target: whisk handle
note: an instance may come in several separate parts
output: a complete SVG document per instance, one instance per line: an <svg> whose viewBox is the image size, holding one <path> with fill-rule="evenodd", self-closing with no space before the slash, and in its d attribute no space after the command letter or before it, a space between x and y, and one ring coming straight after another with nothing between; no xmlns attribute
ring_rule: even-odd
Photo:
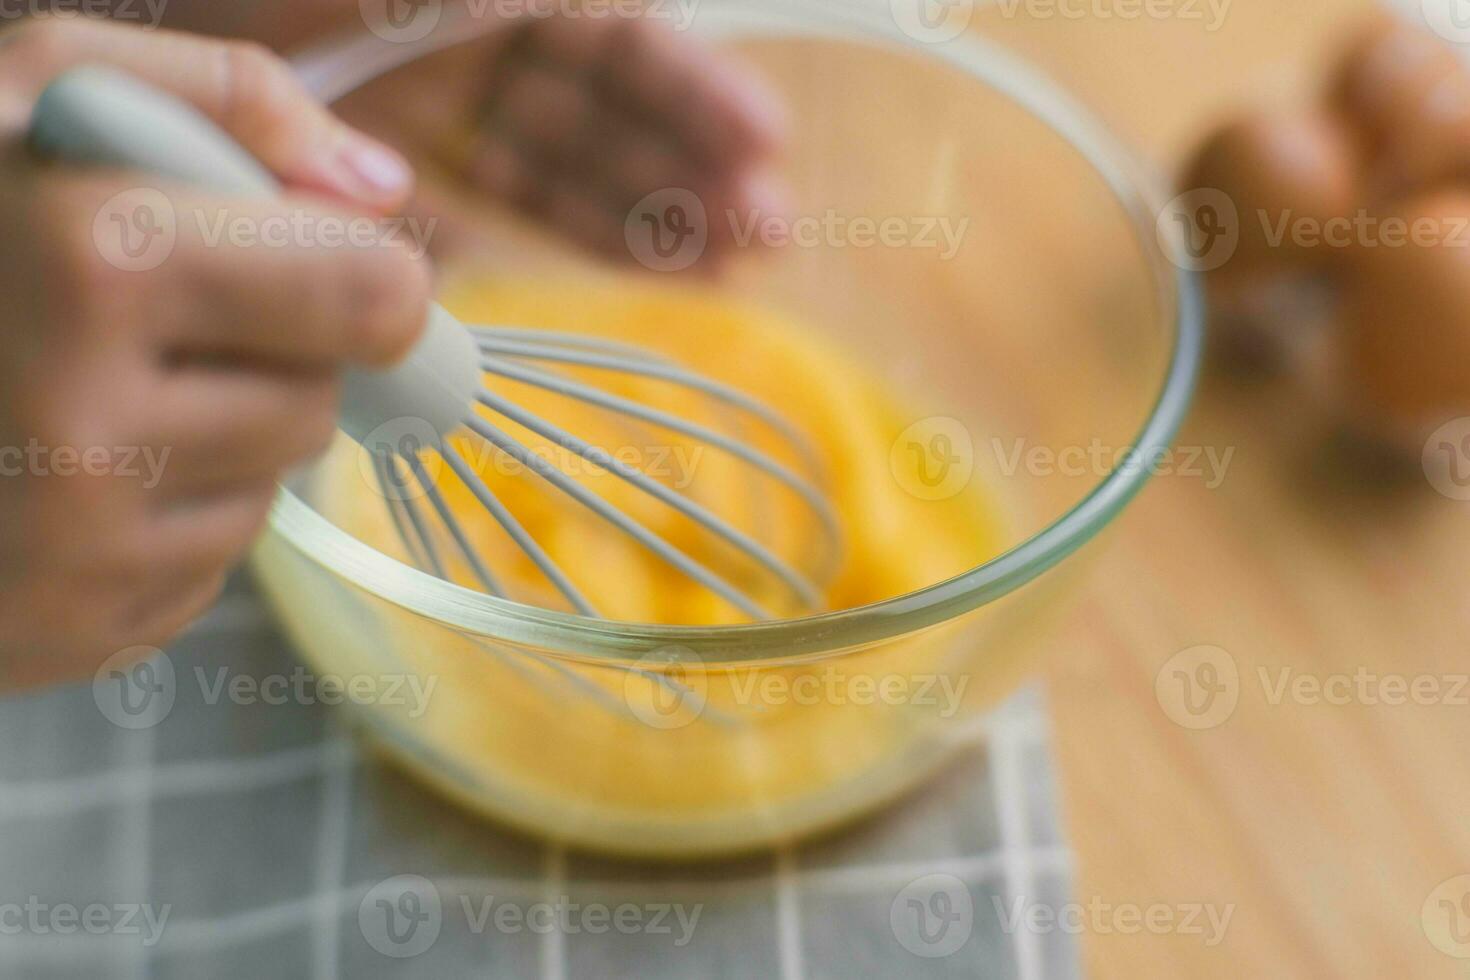
<svg viewBox="0 0 1470 980"><path fill-rule="evenodd" d="M279 195L280 184L252 155L196 110L174 97L122 72L102 66L84 65L61 74L42 92L33 111L29 134L31 145L45 156L69 162L132 169L237 196L267 198Z"/></svg>
<svg viewBox="0 0 1470 980"><path fill-rule="evenodd" d="M102 66L88 65L74 68L57 77L42 93L33 112L29 132L30 144L45 156L76 163L127 168L242 197L276 197L281 186L257 160L215 124L185 102L130 75ZM379 428L422 420L440 439L458 426L472 411L480 383L479 352L472 335L437 303L430 303L425 332L403 362L385 371L347 370L339 426L360 443L367 444Z"/></svg>

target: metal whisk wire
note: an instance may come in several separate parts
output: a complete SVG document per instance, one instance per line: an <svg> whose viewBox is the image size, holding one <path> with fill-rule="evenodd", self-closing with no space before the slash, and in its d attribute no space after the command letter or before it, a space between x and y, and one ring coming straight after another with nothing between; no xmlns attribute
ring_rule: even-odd
<svg viewBox="0 0 1470 980"><path fill-rule="evenodd" d="M818 460L803 436L770 408L739 390L690 371L648 351L615 341L527 328L472 327L485 373L528 385L675 432L740 460L794 492L815 518L822 547L813 572L803 573L749 534L689 496L667 486L632 465L504 397L482 388L477 403L670 507L759 566L781 583L800 610L815 610L821 607L823 581L835 564L839 540L836 514L816 484L773 456L713 428L527 362L547 362L640 375L691 389L758 420L775 432L810 471L817 472ZM463 418L462 425L493 447L754 620L773 618L766 608L734 583L592 491L476 411ZM422 493L485 592L502 597L507 594L486 566L416 453L376 453L375 469L397 531L413 563L438 577L449 578L425 519L413 498ZM573 609L584 615L599 616L596 609L448 439L435 448L448 467ZM401 459L418 490L411 493L398 467Z"/></svg>
<svg viewBox="0 0 1470 980"><path fill-rule="evenodd" d="M672 384L698 393L769 428L809 473L820 473L818 458L804 437L775 411L734 387L693 373L666 359L625 343L558 332L506 327L468 327L431 300L419 339L398 363L382 369L347 368L338 427L370 453L373 474L410 561L446 581L451 574L418 497L422 496L479 584L491 595L506 595L420 460L417 447L377 445L377 436L386 426L410 419L424 423L433 435L428 444L575 611L595 617L595 608L457 450L451 435L467 429L754 620L772 616L754 596L557 468L481 413L489 412L550 442L667 506L779 582L799 610L816 610L838 553L838 518L816 484L770 454L714 429L564 376L555 367L621 372ZM38 99L30 119L30 146L53 159L149 172L205 188L264 201L282 192L276 177L220 128L182 100L113 68L82 64L54 78ZM756 538L697 501L483 385L484 374L538 388L687 436L745 463L794 492L813 516L821 547L815 573L804 573Z"/></svg>

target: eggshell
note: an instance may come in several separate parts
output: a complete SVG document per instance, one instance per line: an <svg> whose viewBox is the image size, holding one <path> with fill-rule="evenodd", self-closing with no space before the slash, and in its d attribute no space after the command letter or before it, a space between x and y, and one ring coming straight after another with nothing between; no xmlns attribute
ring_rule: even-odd
<svg viewBox="0 0 1470 980"><path fill-rule="evenodd" d="M1324 111L1291 114L1246 116L1218 129L1201 147L1184 173L1184 188L1212 188L1224 192L1234 205L1240 235L1234 255L1207 275L1213 343L1221 364L1236 373L1276 372L1289 367L1298 349L1331 314L1333 269L1350 230L1347 222L1360 194L1352 134L1336 119ZM1333 233L1339 245L1329 244Z"/></svg>
<svg viewBox="0 0 1470 980"><path fill-rule="evenodd" d="M1218 129L1202 146L1185 171L1183 185L1185 189L1212 188L1224 192L1234 203L1241 233L1235 255L1215 272L1221 281L1259 278L1261 274L1322 266L1331 260L1330 249L1321 243L1320 231L1330 219L1346 217L1355 205L1357 193L1356 163L1350 134L1336 119L1324 113L1306 112L1288 115L1250 115Z"/></svg>
<svg viewBox="0 0 1470 980"><path fill-rule="evenodd" d="M1330 87L1329 101L1355 128L1375 192L1391 196L1470 172L1470 73L1448 44L1424 27L1384 14L1370 23L1342 56Z"/></svg>
<svg viewBox="0 0 1470 980"><path fill-rule="evenodd" d="M1470 192L1445 188L1410 199L1382 220L1374 244L1362 244L1351 252L1343 297L1341 379L1347 414L1380 431L1401 433L1409 437L1453 414L1470 414ZM1401 228L1406 240L1391 245Z"/></svg>

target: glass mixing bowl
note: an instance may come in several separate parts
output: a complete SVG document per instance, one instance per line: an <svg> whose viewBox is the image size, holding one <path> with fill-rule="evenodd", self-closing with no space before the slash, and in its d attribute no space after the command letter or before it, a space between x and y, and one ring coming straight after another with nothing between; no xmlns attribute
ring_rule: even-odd
<svg viewBox="0 0 1470 980"><path fill-rule="evenodd" d="M361 727L387 755L472 808L549 838L610 851L669 857L723 853L792 838L867 812L912 787L950 758L1046 648L1086 545L1169 459L1169 442L1187 407L1201 351L1200 309L1192 281L1169 263L1127 157L1087 115L1025 63L972 35L939 42L881 9L846 8L817 0L707 0L691 26L756 68L790 104L793 139L783 163L800 214L966 218L963 243L951 256L929 248L787 247L739 271L728 288L799 319L919 398L912 447L924 453L942 433L946 458L1006 503L1006 541L951 578L867 605L794 620L699 628L606 622L502 600L438 580L365 545L322 515L318 474L307 470L282 491L254 560L258 580L301 653L324 675L434 681L426 712L386 697L356 706ZM301 69L320 94L333 99L446 43L438 34L414 45L364 38L315 54ZM514 252L526 264L562 275L591 271L584 260L543 240Z"/></svg>

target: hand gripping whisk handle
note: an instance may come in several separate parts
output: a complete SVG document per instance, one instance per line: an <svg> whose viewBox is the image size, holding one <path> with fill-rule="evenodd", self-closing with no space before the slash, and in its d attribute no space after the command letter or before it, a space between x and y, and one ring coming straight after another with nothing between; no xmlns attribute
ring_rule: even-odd
<svg viewBox="0 0 1470 980"><path fill-rule="evenodd" d="M265 168L221 129L187 103L122 72L99 66L80 66L61 74L44 90L35 107L29 130L30 143L45 156L73 162L138 170L235 196L261 198L278 197L280 186ZM339 426L360 443L384 423L407 419L424 420L442 439L472 412L480 382L479 352L471 334L437 303L430 303L422 336L404 360L388 370L374 371L349 368L345 377Z"/></svg>

